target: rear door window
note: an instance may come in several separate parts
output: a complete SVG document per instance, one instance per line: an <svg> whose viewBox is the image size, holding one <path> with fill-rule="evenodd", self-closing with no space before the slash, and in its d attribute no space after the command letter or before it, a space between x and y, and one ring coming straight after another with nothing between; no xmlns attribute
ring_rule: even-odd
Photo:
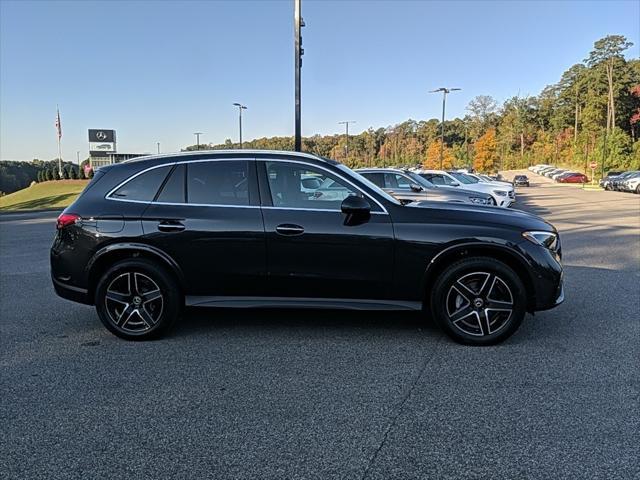
<svg viewBox="0 0 640 480"><path fill-rule="evenodd" d="M165 183L156 200L157 202L168 203L185 203L186 199L185 183L186 165L184 164L178 164L174 169Z"/></svg>
<svg viewBox="0 0 640 480"><path fill-rule="evenodd" d="M249 170L247 161L234 160L232 161L217 161L193 162L188 164L187 173L187 199L189 204L218 205L249 205Z"/></svg>

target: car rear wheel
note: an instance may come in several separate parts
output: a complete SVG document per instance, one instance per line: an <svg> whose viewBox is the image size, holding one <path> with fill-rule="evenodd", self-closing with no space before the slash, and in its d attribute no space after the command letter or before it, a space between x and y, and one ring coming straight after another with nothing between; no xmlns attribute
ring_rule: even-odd
<svg viewBox="0 0 640 480"><path fill-rule="evenodd" d="M474 257L458 261L445 270L435 282L431 295L431 307L434 318L447 334L457 342L473 345L490 345L498 343L510 337L519 327L526 313L526 294L524 286L517 274L509 267L503 263L488 257Z"/></svg>
<svg viewBox="0 0 640 480"><path fill-rule="evenodd" d="M174 279L165 269L153 262L145 259L134 259L117 263L102 275L96 290L95 301L98 316L107 329L119 337L130 340L145 340L160 337L168 331L180 314L181 306L181 299L177 285Z"/></svg>

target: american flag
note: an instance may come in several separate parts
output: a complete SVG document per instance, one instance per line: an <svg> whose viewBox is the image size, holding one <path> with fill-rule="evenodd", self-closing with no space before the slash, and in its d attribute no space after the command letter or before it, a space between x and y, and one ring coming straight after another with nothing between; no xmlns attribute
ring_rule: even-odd
<svg viewBox="0 0 640 480"><path fill-rule="evenodd" d="M57 114L55 122L55 126L57 130L58 138L60 140L62 136L61 122L60 117L59 109L57 109Z"/></svg>

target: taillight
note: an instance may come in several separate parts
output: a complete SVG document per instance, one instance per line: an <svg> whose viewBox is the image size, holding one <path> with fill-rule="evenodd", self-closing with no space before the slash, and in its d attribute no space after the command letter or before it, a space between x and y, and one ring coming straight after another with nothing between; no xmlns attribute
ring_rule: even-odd
<svg viewBox="0 0 640 480"><path fill-rule="evenodd" d="M59 230L63 228L76 223L82 219L79 215L68 213L63 213L57 218L56 227Z"/></svg>

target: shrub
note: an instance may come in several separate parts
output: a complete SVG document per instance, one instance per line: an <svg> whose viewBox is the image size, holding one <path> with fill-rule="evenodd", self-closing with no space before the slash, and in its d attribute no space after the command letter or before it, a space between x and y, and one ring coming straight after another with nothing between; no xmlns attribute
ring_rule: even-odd
<svg viewBox="0 0 640 480"><path fill-rule="evenodd" d="M57 168L53 168L53 173L52 171L53 179L56 180L60 180L60 176L59 172Z"/></svg>

